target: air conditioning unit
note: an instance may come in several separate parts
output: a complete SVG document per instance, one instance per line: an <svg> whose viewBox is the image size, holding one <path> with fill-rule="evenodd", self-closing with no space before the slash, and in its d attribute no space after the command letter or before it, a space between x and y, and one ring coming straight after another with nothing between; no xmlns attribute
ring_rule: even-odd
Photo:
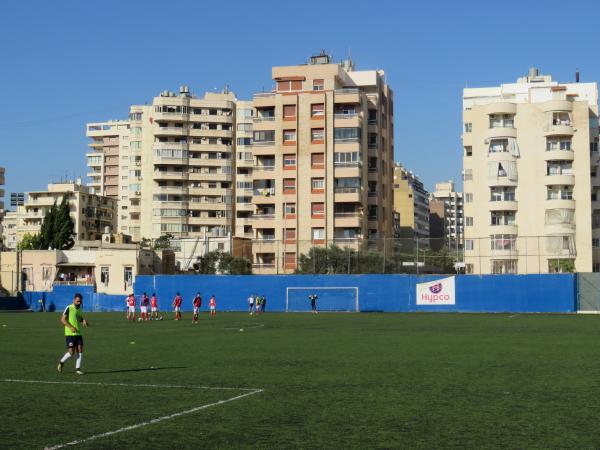
<svg viewBox="0 0 600 450"><path fill-rule="evenodd" d="M135 195L141 195L141 191L135 191Z"/></svg>

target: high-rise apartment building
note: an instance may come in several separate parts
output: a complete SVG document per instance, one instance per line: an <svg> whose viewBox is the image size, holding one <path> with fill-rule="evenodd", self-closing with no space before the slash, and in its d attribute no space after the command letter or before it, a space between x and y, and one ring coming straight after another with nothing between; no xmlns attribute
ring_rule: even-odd
<svg viewBox="0 0 600 450"><path fill-rule="evenodd" d="M252 102L256 113L253 125L253 203L255 207L252 226L255 238L253 245L254 269L257 273L283 273L293 271L301 254L308 252L311 247L333 243L358 247L363 240L392 237L393 95L385 80L383 71L355 71L350 60L340 64L331 62L328 55L322 54L310 58L309 64L272 68L272 76L276 86L272 92L256 94Z"/></svg>
<svg viewBox="0 0 600 450"><path fill-rule="evenodd" d="M5 183L5 168L0 167L0 236L4 235L3 234L3 219L5 214L4 207L4 197L5 193L2 187ZM0 249L2 249L2 240L0 240Z"/></svg>
<svg viewBox="0 0 600 450"><path fill-rule="evenodd" d="M86 134L89 139L88 146L92 149L86 154L89 171L87 175L89 179L87 185L92 188L93 192L99 195L108 197L117 201L118 209L116 227L112 232L118 233L131 234L128 214L130 193L128 187L133 177L130 173L130 169L135 170L130 166L129 155L129 146L130 124L128 120L93 123L88 123L86 127Z"/></svg>
<svg viewBox="0 0 600 450"><path fill-rule="evenodd" d="M253 227L253 217L254 205L252 204L253 188L253 161L252 148L254 112L251 101L238 101L236 107L236 136L235 147L236 151L235 170L235 236L250 238L254 238Z"/></svg>
<svg viewBox="0 0 600 450"><path fill-rule="evenodd" d="M394 164L393 185L393 199L394 211L399 213L399 238L418 238L420 241L418 245L427 246L429 237L429 200L428 193L419 177L412 172L408 170L399 163ZM409 246L406 241L404 247Z"/></svg>
<svg viewBox="0 0 600 450"><path fill-rule="evenodd" d="M445 245L451 249L457 249L462 248L463 232L463 196L462 192L456 192L454 182L450 180L446 182L436 183L434 192L429 195L429 209L430 213L429 217L431 245L432 249L438 249Z"/></svg>
<svg viewBox="0 0 600 450"><path fill-rule="evenodd" d="M600 239L600 228L592 229L592 218L600 217L600 204L597 200L600 184L598 176L598 93L596 83L560 83L532 68L526 77L519 78L516 83L504 84L498 87L463 89L464 149L463 170L464 184L465 260L467 273L541 273L576 270L586 272L600 268L598 255L593 255L592 245Z"/></svg>
<svg viewBox="0 0 600 450"><path fill-rule="evenodd" d="M99 240L108 228L113 231L116 226L116 211L117 201L110 197L94 193L93 189L78 182L64 182L60 183L49 184L47 191L36 191L28 192L24 206L19 206L15 214L16 222L16 243L20 242L25 234L33 235L39 233L43 220L53 204L60 205L64 196L67 196L70 209L70 215L74 223L74 240Z"/></svg>

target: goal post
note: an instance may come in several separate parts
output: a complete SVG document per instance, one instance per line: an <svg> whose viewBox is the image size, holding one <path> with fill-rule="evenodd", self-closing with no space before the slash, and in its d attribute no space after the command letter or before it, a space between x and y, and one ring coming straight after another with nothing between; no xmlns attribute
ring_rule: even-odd
<svg viewBox="0 0 600 450"><path fill-rule="evenodd" d="M286 312L306 312L311 311L311 303L308 295L315 294L318 296L317 305L317 311L342 312L359 312L359 291L358 287L286 287Z"/></svg>

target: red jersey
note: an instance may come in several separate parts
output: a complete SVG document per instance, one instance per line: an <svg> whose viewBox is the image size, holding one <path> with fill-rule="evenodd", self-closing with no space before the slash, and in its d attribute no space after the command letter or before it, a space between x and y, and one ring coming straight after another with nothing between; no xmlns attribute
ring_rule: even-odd
<svg viewBox="0 0 600 450"><path fill-rule="evenodd" d="M193 306L196 307L200 307L202 302L201 298L200 296L196 296L193 301Z"/></svg>
<svg viewBox="0 0 600 450"><path fill-rule="evenodd" d="M151 301L151 306L155 308L157 307L157 300L156 296L152 296Z"/></svg>
<svg viewBox="0 0 600 450"><path fill-rule="evenodd" d="M176 307L180 307L182 303L182 298L180 296L176 296L173 302L173 305Z"/></svg>
<svg viewBox="0 0 600 450"><path fill-rule="evenodd" d="M211 297L209 302L209 306L212 307L216 307L216 301L214 297Z"/></svg>
<svg viewBox="0 0 600 450"><path fill-rule="evenodd" d="M135 298L134 296L130 296L127 298L127 302L128 306L135 306L136 302Z"/></svg>

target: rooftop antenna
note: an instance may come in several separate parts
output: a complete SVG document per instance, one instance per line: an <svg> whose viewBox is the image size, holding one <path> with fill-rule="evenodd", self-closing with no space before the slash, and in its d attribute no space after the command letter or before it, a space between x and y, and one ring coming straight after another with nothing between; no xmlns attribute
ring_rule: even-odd
<svg viewBox="0 0 600 450"><path fill-rule="evenodd" d="M577 69L576 67L575 78L576 83L579 83L580 81L580 75L578 67Z"/></svg>

